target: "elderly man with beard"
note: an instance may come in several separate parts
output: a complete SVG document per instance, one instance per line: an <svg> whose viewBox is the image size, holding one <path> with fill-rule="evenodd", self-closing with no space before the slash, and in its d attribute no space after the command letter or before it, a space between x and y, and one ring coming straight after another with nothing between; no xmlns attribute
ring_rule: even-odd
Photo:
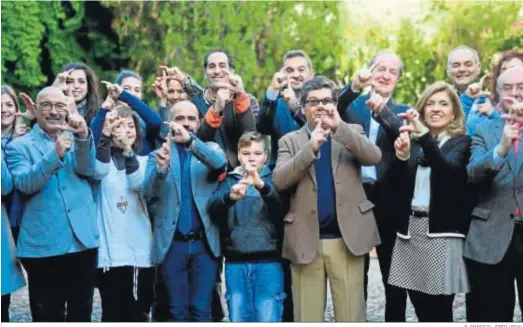
<svg viewBox="0 0 523 327"><path fill-rule="evenodd" d="M523 146L518 145L522 138L520 126L523 121L523 67L515 67L507 70L498 77L497 88L504 117L497 116L480 124L472 138L471 155L470 162L467 168L469 179L479 191L479 200L472 213L472 219L464 248L464 256L472 292L467 294L467 321L513 321L515 301L515 280L517 284L520 309L523 303L523 220L521 212L523 201L523 176L521 169L523 162Z"/></svg>
<svg viewBox="0 0 523 327"><path fill-rule="evenodd" d="M31 312L33 321L63 322L86 322L91 320L92 305L99 238L93 197L88 178L94 174L95 158L95 150L93 138L84 119L77 113L69 113L68 108L68 101L75 101L67 98L59 88L47 87L40 91L36 100L36 114L37 124L26 136L13 140L6 148L7 161L17 189L27 197L21 224L17 247L17 254L28 274L29 293Z"/></svg>
<svg viewBox="0 0 523 327"><path fill-rule="evenodd" d="M340 96L338 107L341 117L345 122L360 125L372 143L378 146L382 153L382 159L374 166L362 167L361 174L364 188L367 196L375 205L374 212L382 243L376 249L385 290L386 305L385 310L385 321L390 322L405 321L406 303L407 295L405 290L392 286L387 283L395 240L397 227L394 220L395 204L392 200L395 190L388 184L387 173L395 156L393 144L394 140L389 137L376 115L386 106L392 113L397 114L405 112L408 106L394 102L391 95L403 74L404 66L400 58L394 53L384 52L373 57L369 63L370 68L359 71L355 79L345 87ZM369 257L365 257L365 296L368 282ZM362 89L371 86L371 92L360 96ZM355 95L358 97L353 101Z"/></svg>
<svg viewBox="0 0 523 327"><path fill-rule="evenodd" d="M213 287L219 263L220 249L219 227L210 221L206 208L208 201L218 184L218 175L226 170L226 162L224 153L217 143L210 142L204 143L194 135L200 124L199 113L194 104L188 101L180 101L171 108L171 119L167 123L172 131L160 149L150 154L145 176L144 193L148 199L158 198L158 211L154 222L152 259L154 264L159 265L158 269L166 288L168 301L169 321L183 322L196 321L211 321L211 308Z"/></svg>

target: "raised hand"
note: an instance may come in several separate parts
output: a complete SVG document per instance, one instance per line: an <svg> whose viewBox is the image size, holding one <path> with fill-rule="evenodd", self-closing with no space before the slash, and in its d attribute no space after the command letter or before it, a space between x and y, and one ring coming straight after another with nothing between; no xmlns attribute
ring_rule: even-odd
<svg viewBox="0 0 523 327"><path fill-rule="evenodd" d="M74 114L74 113L68 115L68 124L57 127L63 131L69 131L76 135L82 139L86 139L89 135L89 130L86 123L84 118L79 114Z"/></svg>
<svg viewBox="0 0 523 327"><path fill-rule="evenodd" d="M322 118L322 126L323 128L331 131L331 132L335 132L341 123L341 118L337 109L334 105L335 104L331 104L327 106L325 106L325 110L327 111L326 115Z"/></svg>
<svg viewBox="0 0 523 327"><path fill-rule="evenodd" d="M166 142L163 143L160 149L156 152L156 156L157 170L160 172L164 173L168 170L170 162L170 145L172 141L171 137L169 134L166 139Z"/></svg>
<svg viewBox="0 0 523 327"><path fill-rule="evenodd" d="M18 112L14 114L18 117L20 117L25 118L31 121L36 119L36 104L30 97L30 96L25 93L20 93L19 96L26 108L26 112Z"/></svg>
<svg viewBox="0 0 523 327"><path fill-rule="evenodd" d="M187 75L181 71L177 66L170 68L166 66L159 66L168 76L172 77L177 80L181 82L187 77Z"/></svg>
<svg viewBox="0 0 523 327"><path fill-rule="evenodd" d="M371 94L370 98L366 101L366 105L374 112L379 113L384 108L386 104L385 100L382 96L375 92L371 92Z"/></svg>
<svg viewBox="0 0 523 327"><path fill-rule="evenodd" d="M363 69L359 71L353 81L353 84L354 88L360 90L372 84L373 73L375 69L379 66L379 62L375 62L371 67L367 69Z"/></svg>
<svg viewBox="0 0 523 327"><path fill-rule="evenodd" d="M103 103L102 102L101 108L107 110L107 111L111 111L116 105L116 103L114 99L112 98L110 93L108 93L106 98Z"/></svg>
<svg viewBox="0 0 523 327"><path fill-rule="evenodd" d="M408 120L409 124L400 127L399 132L409 132L414 137L419 137L423 135L428 132L428 128L421 122L419 118L419 113L415 109L411 108L404 113L397 114L400 117Z"/></svg>
<svg viewBox="0 0 523 327"><path fill-rule="evenodd" d="M238 183L248 184L252 185L258 189L262 189L265 184L264 182L259 175L257 170L254 168L248 167L244 167L245 171L243 179Z"/></svg>
<svg viewBox="0 0 523 327"><path fill-rule="evenodd" d="M108 94L114 101L118 100L118 99L121 94L123 90L120 85L111 83L106 81L102 81L103 85L104 83L107 89L108 93Z"/></svg>
<svg viewBox="0 0 523 327"><path fill-rule="evenodd" d="M274 74L271 83L269 87L269 90L273 92L278 92L283 89L287 84L288 86L288 79L287 75L283 72L283 69L278 72Z"/></svg>
<svg viewBox="0 0 523 327"><path fill-rule="evenodd" d="M72 147L73 142L73 138L71 136L64 133L60 133L57 138L55 145L55 150L60 159L63 159L64 156L67 150L68 152Z"/></svg>
<svg viewBox="0 0 523 327"><path fill-rule="evenodd" d="M514 142L521 139L521 134L520 123L516 121L506 121L503 130L503 134L499 144L498 150L497 151L499 156L504 157L510 150Z"/></svg>
<svg viewBox="0 0 523 327"><path fill-rule="evenodd" d="M299 100L298 100L295 92L291 87L287 87L281 92L285 102L286 102L290 109L295 113L297 109L301 108L300 107Z"/></svg>
<svg viewBox="0 0 523 327"><path fill-rule="evenodd" d="M395 147L396 155L400 158L406 160L410 155L410 141L409 132L407 131L402 131L399 136L394 143L394 149ZM403 126L408 126L408 124L406 120L403 121Z"/></svg>
<svg viewBox="0 0 523 327"><path fill-rule="evenodd" d="M231 101L231 93L230 89L226 88L219 88L216 95L216 100L213 107L219 114L222 113L227 103Z"/></svg>
<svg viewBox="0 0 523 327"><path fill-rule="evenodd" d="M72 69L65 71L58 74L55 79L52 85L54 87L58 88L67 96L72 95L71 92L70 88L67 84L67 79L70 75L70 73L74 70Z"/></svg>
<svg viewBox="0 0 523 327"><path fill-rule="evenodd" d="M246 194L246 184L244 183L240 183L233 185L231 189L230 198L235 201L237 201L243 198Z"/></svg>
<svg viewBox="0 0 523 327"><path fill-rule="evenodd" d="M110 137L111 137L113 133L113 129L118 126L119 126L120 122L120 118L116 112L109 112L106 116L105 118L103 127L102 132L105 136Z"/></svg>
<svg viewBox="0 0 523 327"><path fill-rule="evenodd" d="M28 130L28 126L27 125L24 121L22 117L16 117L15 124L15 134L18 138L18 136L22 136L26 134Z"/></svg>
<svg viewBox="0 0 523 327"><path fill-rule="evenodd" d="M166 99L167 97L167 80L166 69L162 70L162 76L156 78L154 83L152 85L153 89L155 92L157 98L160 99ZM165 66L160 66L163 67Z"/></svg>
<svg viewBox="0 0 523 327"><path fill-rule="evenodd" d="M312 133L311 134L311 140L314 154L315 153L317 153L320 148L322 144L326 142L329 134L330 134L330 130L322 128L322 119L318 119L314 122L316 122L316 126Z"/></svg>
<svg viewBox="0 0 523 327"><path fill-rule="evenodd" d="M132 145L131 140L127 135L127 133L125 129L116 129L113 137L116 141L118 145L122 146L124 156L126 156L130 153L132 152Z"/></svg>
<svg viewBox="0 0 523 327"><path fill-rule="evenodd" d="M494 111L494 107L493 107L491 102L489 98L486 98L484 103L478 103L476 109L479 114L482 115L490 116Z"/></svg>
<svg viewBox="0 0 523 327"><path fill-rule="evenodd" d="M491 73L487 73L489 74L486 74L481 78L479 82L470 84L467 88L465 92L467 95L475 99L479 98L479 97L483 96L487 97L491 95L490 91L484 90L485 86L485 80L490 78L492 76Z"/></svg>
<svg viewBox="0 0 523 327"><path fill-rule="evenodd" d="M174 142L183 144L189 141L190 137L190 134L184 126L182 125L172 121L167 121L169 122L164 122L164 124L168 125L171 130L173 135L172 139Z"/></svg>

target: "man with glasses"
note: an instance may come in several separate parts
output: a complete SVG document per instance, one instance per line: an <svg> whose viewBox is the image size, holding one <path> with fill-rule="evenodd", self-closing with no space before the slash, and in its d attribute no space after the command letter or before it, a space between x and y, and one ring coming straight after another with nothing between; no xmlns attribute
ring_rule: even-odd
<svg viewBox="0 0 523 327"><path fill-rule="evenodd" d="M333 82L322 76L317 76L304 83L300 98L300 103L307 122L300 130L289 133L280 139L278 157L273 174L274 184L278 191L290 191L290 209L284 219L284 238L282 256L291 261L293 299L295 320L301 322L323 322L327 291L327 277L331 287L336 321L365 321L365 304L363 290L363 278L364 255L380 242L377 228L372 210L373 204L366 198L359 173L360 166L374 165L381 160L381 151L365 136L362 126L348 124L342 121L336 108L338 96L338 90Z"/></svg>
<svg viewBox="0 0 523 327"><path fill-rule="evenodd" d="M523 162L523 146L519 145L521 138L520 125L523 121L523 67L514 67L501 74L498 79L497 88L503 113L510 114L505 120L498 116L479 125L472 138L470 163L467 168L470 182L479 190L480 197L472 213L472 219L464 248L464 254L471 290L467 295L467 321L513 321L515 298L515 280L517 283L520 309L523 305L523 218L521 213L523 202L523 176L521 169Z"/></svg>
<svg viewBox="0 0 523 327"><path fill-rule="evenodd" d="M70 113L68 107L68 99L59 88L47 87L39 92L36 102L36 115L37 123L28 134L11 142L6 149L7 162L15 183L16 189L27 196L17 246L17 253L28 275L30 307L33 321L60 322L89 322L91 318L97 251L99 240L94 201L88 178L93 175L96 159L93 139L84 119L77 113Z"/></svg>
<svg viewBox="0 0 523 327"><path fill-rule="evenodd" d="M392 94L403 73L404 64L395 53L385 52L373 57L369 63L369 68L360 70L355 79L344 88L340 95L338 109L344 122L361 125L372 143L377 145L383 154L381 160L376 166L362 167L361 174L366 195L375 206L374 211L382 243L376 249L385 290L385 322L398 322L405 321L407 294L405 290L387 284L388 278L397 229L394 216L395 208L395 203L391 200L395 190L388 185L386 174L395 157L393 142L386 134L384 129L375 118L374 113L378 114L386 105L393 113L398 114L406 111L408 106L396 103L392 98ZM370 263L368 254L365 259L365 295L367 294L368 274ZM368 86L372 89L369 93L361 95L362 90ZM354 102L354 93L358 96Z"/></svg>

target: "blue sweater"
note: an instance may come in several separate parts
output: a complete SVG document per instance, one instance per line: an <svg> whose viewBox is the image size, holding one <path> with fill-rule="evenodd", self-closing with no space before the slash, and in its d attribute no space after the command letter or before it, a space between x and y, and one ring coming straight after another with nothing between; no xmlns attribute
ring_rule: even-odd
<svg viewBox="0 0 523 327"><path fill-rule="evenodd" d="M317 203L320 232L320 239L330 239L342 237L339 229L339 225L337 221L336 204L336 194L332 169L331 148L331 139L329 136L329 140L322 145L320 149L320 159L315 162L314 165L316 175L317 187L316 193L317 195Z"/></svg>
<svg viewBox="0 0 523 327"><path fill-rule="evenodd" d="M120 95L119 99L129 105L139 116L141 118L140 123L140 129L143 142L142 143L142 148L139 154L142 155L147 155L155 149L155 144L160 132L162 124L162 118L141 100L124 90ZM98 145L102 131L106 114L107 116L108 111L102 108L100 108L90 124L91 131L92 131L96 147Z"/></svg>

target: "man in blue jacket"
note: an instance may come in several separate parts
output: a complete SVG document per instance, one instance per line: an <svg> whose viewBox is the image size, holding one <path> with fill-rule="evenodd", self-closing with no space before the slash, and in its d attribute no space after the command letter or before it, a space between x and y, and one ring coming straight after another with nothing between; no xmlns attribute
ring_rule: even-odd
<svg viewBox="0 0 523 327"><path fill-rule="evenodd" d="M394 203L387 202L394 190L388 186L386 175L388 169L394 157L393 141L387 137L385 131L374 118L373 112L378 111L385 106L391 109L396 114L407 111L408 106L395 103L392 99L392 94L403 73L403 62L396 54L386 52L374 56L369 64L370 69L364 69L359 72L353 82L348 84L342 91L339 98L338 109L341 117L345 122L362 125L368 138L381 149L382 158L377 165L361 168L362 182L368 198L375 204L374 212L382 243L376 247L386 298L385 321L405 321L406 299L406 291L387 284L389 271L396 234L396 228L392 214L394 210ZM373 90L366 95L359 95L353 102L354 94L360 94L363 89L369 86ZM369 267L369 260L367 255L365 267L367 275ZM369 278L365 277L365 291Z"/></svg>
<svg viewBox="0 0 523 327"><path fill-rule="evenodd" d="M88 178L93 175L95 163L95 149L93 139L84 119L78 114L69 114L67 102L70 101L59 88L47 87L38 94L36 102L36 115L37 123L28 134L9 143L6 149L7 162L15 183L16 189L27 197L25 209L23 214L17 246L17 254L28 273L29 297L33 321L67 322L87 322L91 320L94 280L99 237L93 197Z"/></svg>
<svg viewBox="0 0 523 327"><path fill-rule="evenodd" d="M278 140L287 133L297 130L303 126L305 122L298 99L302 87L304 82L314 77L314 72L310 58L303 50L291 50L286 53L283 59L283 66L281 70L274 75L270 85L267 90L260 107L260 111L257 118L257 127L258 131L271 137L271 153L268 165L271 170L274 169L277 157L278 149Z"/></svg>
<svg viewBox="0 0 523 327"><path fill-rule="evenodd" d="M171 119L169 123L172 133L162 147L149 155L144 186L144 193L148 199L158 198L158 208L154 222L152 263L157 264L167 292L170 321L184 322L195 321L211 321L211 303L215 277L218 267L218 258L221 254L219 232L218 226L211 222L206 209L207 203L218 184L218 175L226 170L226 161L224 152L216 143L200 141L193 133L197 130L200 123L198 110L192 102L182 101L174 105L171 111Z"/></svg>

